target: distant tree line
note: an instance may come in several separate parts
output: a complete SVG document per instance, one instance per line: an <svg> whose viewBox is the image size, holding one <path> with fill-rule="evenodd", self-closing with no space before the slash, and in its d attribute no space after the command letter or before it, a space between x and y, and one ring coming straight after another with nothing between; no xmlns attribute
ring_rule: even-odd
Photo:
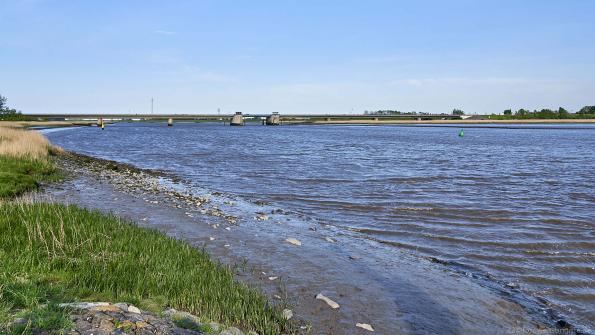
<svg viewBox="0 0 595 335"><path fill-rule="evenodd" d="M26 118L21 112L14 109L9 108L6 104L7 100L7 98L1 95L0 96L0 121L18 121L25 120Z"/></svg>
<svg viewBox="0 0 595 335"><path fill-rule="evenodd" d="M503 115L498 115L492 114L491 119L564 119L587 118L595 118L595 106L585 106L575 113L571 113L563 107L560 107L556 110L547 109L535 110L532 111L522 108L516 111L512 111L512 109L508 109L504 110Z"/></svg>
<svg viewBox="0 0 595 335"><path fill-rule="evenodd" d="M516 111L509 109L504 110L503 115L492 114L489 118L496 119L564 119L595 118L595 106L585 106L575 113L570 112L561 106L556 110L547 109L535 110L531 111L527 109L522 108ZM428 115L431 113L418 112L414 111L410 112L403 112L396 110L384 110L370 111L366 110L363 114L368 115L419 115ZM441 113L438 115L465 115L465 113L462 109L454 108L450 114L446 113Z"/></svg>

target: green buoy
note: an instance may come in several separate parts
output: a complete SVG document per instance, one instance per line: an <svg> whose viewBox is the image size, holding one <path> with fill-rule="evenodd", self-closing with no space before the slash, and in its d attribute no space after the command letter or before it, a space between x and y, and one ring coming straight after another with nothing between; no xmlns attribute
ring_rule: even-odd
<svg viewBox="0 0 595 335"><path fill-rule="evenodd" d="M458 135L460 137L464 137L464 130L461 129Z"/></svg>

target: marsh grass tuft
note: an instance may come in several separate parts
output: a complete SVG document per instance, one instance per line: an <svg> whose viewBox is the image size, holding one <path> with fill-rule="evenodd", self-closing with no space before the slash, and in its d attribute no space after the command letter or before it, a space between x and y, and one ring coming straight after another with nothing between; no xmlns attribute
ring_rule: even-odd
<svg viewBox="0 0 595 335"><path fill-rule="evenodd" d="M38 189L40 181L50 181L60 179L60 174L53 164L47 160L33 159L25 157L14 158L14 157L0 156L0 199L13 197L32 190Z"/></svg>
<svg viewBox="0 0 595 335"><path fill-rule="evenodd" d="M285 323L278 310L271 306L260 292L234 280L233 271L212 261L207 254L187 244L165 236L156 231L139 228L114 216L93 212L73 206L41 203L11 203L0 204L0 306L0 320L2 311L9 309L34 309L41 304L71 300L92 300L125 301L136 303L145 308L144 301L151 309L170 307L196 314L201 320L210 320L254 330L262 334L278 334L282 332Z"/></svg>
<svg viewBox="0 0 595 335"><path fill-rule="evenodd" d="M48 158L50 146L46 139L40 134L36 132L19 129L14 129L0 125L0 198L8 198L16 196L25 192L35 190L39 185L40 181L54 180L59 178L59 173Z"/></svg>

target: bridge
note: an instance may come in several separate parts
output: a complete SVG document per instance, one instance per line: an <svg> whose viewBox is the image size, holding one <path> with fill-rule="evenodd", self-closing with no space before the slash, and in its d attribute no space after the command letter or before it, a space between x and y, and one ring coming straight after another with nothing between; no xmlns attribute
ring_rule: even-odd
<svg viewBox="0 0 595 335"><path fill-rule="evenodd" d="M168 120L175 121L198 121L229 122L234 115L204 114L108 114L25 114L32 118L50 121L93 121L102 120L110 122L131 121L164 121ZM351 122L356 123L359 121L366 123L381 122L386 122L402 120L460 120L466 118L459 115L443 114L405 114L383 115L357 114L280 114L280 123L285 124L314 123L340 123ZM246 122L260 122L272 114L242 114Z"/></svg>

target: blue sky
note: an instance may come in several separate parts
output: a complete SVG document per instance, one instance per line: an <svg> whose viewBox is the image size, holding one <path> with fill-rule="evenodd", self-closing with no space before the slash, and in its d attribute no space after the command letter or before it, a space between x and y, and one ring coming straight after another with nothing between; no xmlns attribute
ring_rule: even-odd
<svg viewBox="0 0 595 335"><path fill-rule="evenodd" d="M161 113L216 113L219 107L224 114L239 111L246 113L357 113L365 110L390 109L438 113L460 108L469 113L498 113L507 108L556 108L560 105L572 110L595 103L595 0L547 1L344 1L105 1L0 0L0 94L8 97L10 106L31 113L143 113L150 111L150 98L155 97L155 111Z"/></svg>

